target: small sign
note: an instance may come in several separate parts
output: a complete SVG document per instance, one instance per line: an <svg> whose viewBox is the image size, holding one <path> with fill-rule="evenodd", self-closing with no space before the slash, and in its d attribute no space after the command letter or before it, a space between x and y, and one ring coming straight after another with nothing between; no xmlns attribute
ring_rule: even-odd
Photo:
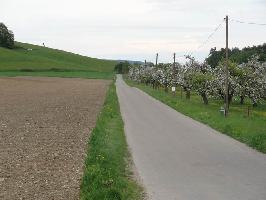
<svg viewBox="0 0 266 200"><path fill-rule="evenodd" d="M172 87L172 92L175 92L176 90L176 88L174 87Z"/></svg>

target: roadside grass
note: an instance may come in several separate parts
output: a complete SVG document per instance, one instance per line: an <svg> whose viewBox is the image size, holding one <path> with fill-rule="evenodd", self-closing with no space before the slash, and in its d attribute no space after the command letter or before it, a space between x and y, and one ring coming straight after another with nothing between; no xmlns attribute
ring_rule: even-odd
<svg viewBox="0 0 266 200"><path fill-rule="evenodd" d="M114 84L112 84L109 90L102 110L97 121L96 126L92 132L88 145L88 151L85 166L84 174L81 186L80 199L85 200L138 200L142 199L142 195L143 193L141 188L134 179L130 166L130 155L127 148L127 145L124 133L124 126L120 112L118 100Z"/></svg>
<svg viewBox="0 0 266 200"><path fill-rule="evenodd" d="M208 125L213 128L236 139L261 152L266 153L266 105L259 104L257 108L252 108L251 104L241 105L235 102L230 106L230 113L228 118L226 118L219 112L220 108L223 104L223 102L218 100L210 100L209 105L203 105L201 98L197 94L193 93L190 100L186 100L184 93L181 99L181 92L179 88L175 97L171 92L167 93L162 89L155 90L150 86L144 84L140 84L132 81L125 78L126 83L133 87L137 87L156 99L166 104L176 110L196 120ZM249 117L247 115L247 110L249 105L251 109L251 113Z"/></svg>
<svg viewBox="0 0 266 200"><path fill-rule="evenodd" d="M29 76L48 77L58 77L75 78L79 78L98 79L113 79L114 77L114 73L112 72L105 72L85 71L57 71L50 70L48 71L0 71L0 77L8 77L25 76Z"/></svg>

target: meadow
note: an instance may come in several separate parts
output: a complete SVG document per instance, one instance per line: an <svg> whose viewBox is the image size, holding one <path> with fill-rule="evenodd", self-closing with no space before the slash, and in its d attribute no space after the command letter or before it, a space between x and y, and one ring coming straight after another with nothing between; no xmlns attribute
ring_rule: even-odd
<svg viewBox="0 0 266 200"><path fill-rule="evenodd" d="M112 79L114 76L114 67L117 62L115 61L105 60L83 56L76 54L60 50L29 44L17 42L16 41L14 49L8 49L0 47L0 76L43 76L76 77L89 78Z"/></svg>

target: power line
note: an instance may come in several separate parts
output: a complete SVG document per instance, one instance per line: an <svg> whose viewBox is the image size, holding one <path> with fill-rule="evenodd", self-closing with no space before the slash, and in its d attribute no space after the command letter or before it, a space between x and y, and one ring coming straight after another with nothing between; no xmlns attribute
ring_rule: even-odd
<svg viewBox="0 0 266 200"><path fill-rule="evenodd" d="M255 25L266 26L266 23L262 23L248 22L238 20L232 19L230 19L230 21L243 24Z"/></svg>
<svg viewBox="0 0 266 200"><path fill-rule="evenodd" d="M197 47L194 51L190 52L190 54L187 54L191 56L193 54L208 43L215 33L222 27L224 20L224 18L221 23L215 28L211 34L210 33L206 40Z"/></svg>
<svg viewBox="0 0 266 200"><path fill-rule="evenodd" d="M180 58L186 56L184 55L177 55L176 58Z"/></svg>

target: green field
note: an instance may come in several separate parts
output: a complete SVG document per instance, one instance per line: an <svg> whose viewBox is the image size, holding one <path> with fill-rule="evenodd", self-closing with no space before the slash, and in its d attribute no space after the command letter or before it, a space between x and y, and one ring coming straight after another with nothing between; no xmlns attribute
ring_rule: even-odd
<svg viewBox="0 0 266 200"><path fill-rule="evenodd" d="M0 47L0 76L48 76L71 77L98 78L111 79L114 75L114 68L117 61L104 60L83 56L63 51L40 46L16 42L16 49L8 49Z"/></svg>
<svg viewBox="0 0 266 200"><path fill-rule="evenodd" d="M156 90L149 86L144 84L139 84L129 80L125 80L129 85L136 87L144 91L153 97L168 105L178 111L196 120L206 124L213 128L238 140L266 154L266 104L259 104L257 108L253 108L251 104L241 105L235 101L230 107L230 113L228 118L226 118L219 112L220 108L223 104L223 101L214 100L210 100L209 105L204 105L202 102L201 97L193 93L190 100L185 99L184 93L182 99L180 89L179 89L175 97L172 93L166 93L163 88ZM250 106L250 117L247 116L248 108Z"/></svg>
<svg viewBox="0 0 266 200"><path fill-rule="evenodd" d="M129 152L128 152L126 140L124 132L124 126L120 112L118 100L116 93L115 85L112 84L108 92L102 112L98 118L96 126L93 131L88 145L89 147L85 164L85 171L81 186L81 199L84 200L98 199L105 200L138 200L142 199L142 195L143 193L141 188L132 177L133 176L130 164L131 161Z"/></svg>

